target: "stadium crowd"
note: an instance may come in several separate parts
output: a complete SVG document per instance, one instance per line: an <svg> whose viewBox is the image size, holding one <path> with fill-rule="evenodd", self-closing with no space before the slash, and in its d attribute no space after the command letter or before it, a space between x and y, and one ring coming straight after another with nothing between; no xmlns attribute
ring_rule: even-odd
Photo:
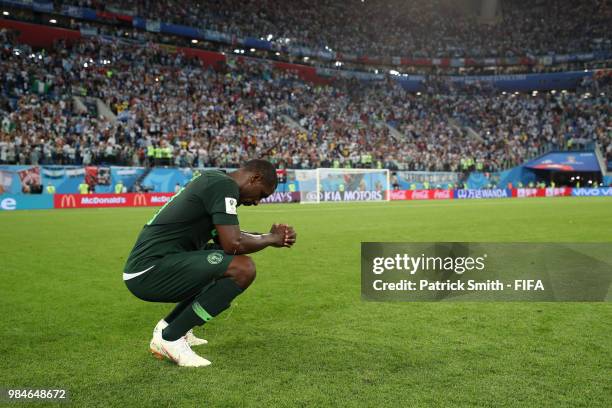
<svg viewBox="0 0 612 408"><path fill-rule="evenodd" d="M393 80L367 85L351 80L343 80L327 86L317 86L299 80L294 74L272 69L266 61L246 58L229 58L226 65L215 71L200 62L151 43L145 47L127 42L88 38L71 45L59 42L53 51L41 52L16 44L12 33L2 29L0 36L2 46L0 66L0 111L2 126L0 133L0 163L95 164L202 166L234 167L250 157L267 157L281 166L292 168L347 166L384 167L409 170L501 170L535 155L543 150L599 141L611 159L609 85L597 83L585 84L585 89L599 89L588 97L581 93L503 95L484 89L440 92L438 86L423 94L407 93ZM111 108L106 114L100 105Z"/></svg>
<svg viewBox="0 0 612 408"><path fill-rule="evenodd" d="M254 37L268 40L280 46L303 46L318 50L329 50L354 55L420 57L481 57L539 55L554 53L570 53L612 48L609 26L612 11L606 0L586 0L578 2L567 0L500 0L500 12L495 19L484 23L477 18L478 11L466 3L449 0L375 0L343 2L328 0L278 2L269 0L257 1L219 0L170 0L166 1L138 0L130 2L91 0L56 0L57 5L68 4L90 7L99 10L123 11L145 18L213 30L241 37Z"/></svg>
<svg viewBox="0 0 612 408"><path fill-rule="evenodd" d="M581 45L568 47L564 46L568 27L574 27L574 22L564 8L552 14L564 28L556 38L555 47L549 51L533 48L526 50L517 49L502 51L506 45L495 46L496 50L482 53L482 44L496 41L506 44L508 36L505 25L513 12L525 17L525 21L553 19L541 11L547 7L543 0L534 4L506 3L502 2L505 19L497 18L495 24L485 24L474 18L475 10L452 12L456 8L466 7L465 3L456 3L440 0L434 5L427 3L418 8L432 23L445 21L442 17L450 10L454 20L465 22L466 37L478 38L481 44L459 52L462 46L455 45L459 37L452 35L427 45L431 49L415 52L410 50L416 43L412 41L397 49L393 55L416 58L413 65L398 65L396 60L391 58L393 50L383 47L386 53L369 54L369 62L364 64L361 59L355 59L358 54L382 48L374 42L380 37L381 31L364 39L366 46L357 51L345 50L332 59L313 56L302 58L299 45L306 45L312 50L331 51L332 47L315 44L303 37L293 39L266 34L259 39L270 39L277 46L271 50L241 48L238 35L257 35L244 34L240 31L231 31L232 43L199 40L193 44L192 38L134 28L130 21L109 18L96 21L42 13L35 10L12 8L4 18L47 25L52 17L56 26L78 30L87 35L98 34L133 39L144 43L148 41L179 46L185 46L227 53L246 53L250 56L310 65L322 68L339 69L373 73L387 72L391 69L407 74L478 75L556 72L610 67L610 60L605 53L591 54L576 50L612 50L610 39L603 22L610 13L606 3L586 0L576 7L588 21L585 10L596 10L595 16L587 24L572 29L574 34L568 42L575 45L577 38L583 38ZM201 12L201 2L173 4L174 8L165 9L162 20L194 24L199 28L224 30L229 29L226 25L218 26L213 23L221 16L232 15L241 11L218 5ZM66 5L78 5L118 14L145 15L154 22L159 20L151 10L158 10L160 2L112 2L64 0L56 2L54 9L58 12ZM488 58L479 60L478 64L423 65L418 58L431 58L465 56L480 57L484 55ZM517 31L512 29L512 36L520 35L526 38L541 36L550 36L551 30L543 31L537 23L524 30L521 19L514 18L521 28ZM579 53L584 60L552 59L551 53ZM250 9L284 7L284 5L263 3L242 5ZM188 9L198 10L202 17L196 22ZM378 10L386 8L375 1L368 6ZM405 35L420 35L418 31L411 28ZM272 31L285 24L281 21L271 27ZM553 3L550 8L555 10L564 6ZM262 19L268 11L258 11ZM430 39L432 35L428 30L424 39ZM210 25L204 27L201 21L210 21ZM418 6L418 0L413 0L411 4ZM299 27L300 21L290 27ZM299 46L287 52L292 45ZM335 3L336 8L346 7ZM359 4L357 9L361 9L365 4Z"/></svg>

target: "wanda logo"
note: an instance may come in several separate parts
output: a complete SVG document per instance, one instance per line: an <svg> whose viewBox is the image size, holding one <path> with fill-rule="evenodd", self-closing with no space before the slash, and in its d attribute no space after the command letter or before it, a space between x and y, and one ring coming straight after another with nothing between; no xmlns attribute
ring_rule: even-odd
<svg viewBox="0 0 612 408"><path fill-rule="evenodd" d="M75 208L76 206L76 199L74 195L63 195L60 202L60 207L63 208Z"/></svg>

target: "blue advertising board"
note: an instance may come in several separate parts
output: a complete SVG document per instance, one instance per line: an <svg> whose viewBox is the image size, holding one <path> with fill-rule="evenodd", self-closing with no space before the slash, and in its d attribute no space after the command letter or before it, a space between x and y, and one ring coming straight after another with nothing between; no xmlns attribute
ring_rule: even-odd
<svg viewBox="0 0 612 408"><path fill-rule="evenodd" d="M602 188L572 188L572 196L607 196L612 197L612 187L606 187Z"/></svg>
<svg viewBox="0 0 612 408"><path fill-rule="evenodd" d="M540 157L525 164L524 167L536 170L548 170L574 172L597 172L601 171L598 161L594 152L551 152Z"/></svg>
<svg viewBox="0 0 612 408"><path fill-rule="evenodd" d="M500 198L512 198L512 190L508 189L461 189L457 190L454 190L454 199L477 199Z"/></svg>
<svg viewBox="0 0 612 408"><path fill-rule="evenodd" d="M0 211L26 210L31 209L53 209L53 195L46 194L38 195L26 195L22 194L10 195L6 194L4 195L0 195Z"/></svg>

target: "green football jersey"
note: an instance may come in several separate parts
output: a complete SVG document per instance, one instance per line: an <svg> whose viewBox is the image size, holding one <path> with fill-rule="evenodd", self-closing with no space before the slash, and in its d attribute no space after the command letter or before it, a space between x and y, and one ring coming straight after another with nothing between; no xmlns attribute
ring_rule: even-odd
<svg viewBox="0 0 612 408"><path fill-rule="evenodd" d="M239 197L239 189L237 183L230 177L221 171L211 170L197 175L162 207L143 228L127 261L125 271L129 271L153 259L176 253L197 250L203 248L213 236L215 225L239 225L236 209Z"/></svg>

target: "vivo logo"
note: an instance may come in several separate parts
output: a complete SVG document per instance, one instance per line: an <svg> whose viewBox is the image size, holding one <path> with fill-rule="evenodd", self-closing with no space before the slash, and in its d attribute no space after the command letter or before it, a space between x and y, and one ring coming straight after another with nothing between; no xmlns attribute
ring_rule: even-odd
<svg viewBox="0 0 612 408"><path fill-rule="evenodd" d="M572 195L577 196L612 196L612 188L574 188L573 191Z"/></svg>

